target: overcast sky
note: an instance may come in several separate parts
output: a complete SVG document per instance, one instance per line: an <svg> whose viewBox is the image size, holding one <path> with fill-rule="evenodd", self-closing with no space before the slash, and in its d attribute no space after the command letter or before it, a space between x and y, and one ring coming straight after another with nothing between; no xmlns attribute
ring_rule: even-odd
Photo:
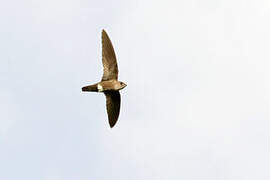
<svg viewBox="0 0 270 180"><path fill-rule="evenodd" d="M135 180L255 180L270 180L270 154L270 55L269 51L270 43L270 2L266 0L183 0L179 1L167 0L99 1L83 0L12 0L0 2L0 179L7 180ZM104 94L94 93L81 93L81 87L99 81L102 75L101 50L101 32L103 28L107 31L114 45L118 61L119 79L129 85L121 91L122 101L119 120L114 128L110 129L107 119Z"/></svg>

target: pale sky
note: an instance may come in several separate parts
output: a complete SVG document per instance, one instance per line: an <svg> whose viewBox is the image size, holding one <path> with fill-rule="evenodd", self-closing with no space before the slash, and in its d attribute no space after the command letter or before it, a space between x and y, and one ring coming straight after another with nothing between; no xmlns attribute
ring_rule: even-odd
<svg viewBox="0 0 270 180"><path fill-rule="evenodd" d="M180 1L166 0L100 1L82 0L12 0L0 2L0 179L7 180L129 180L239 180L270 179L270 57L269 49L270 45L270 2L266 0L184 0ZM111 130L107 120L104 95L96 93L81 93L81 87L99 81L102 75L101 50L101 32L103 28L107 31L114 45L118 61L119 79L129 85L121 91L122 99L120 116L116 126Z"/></svg>

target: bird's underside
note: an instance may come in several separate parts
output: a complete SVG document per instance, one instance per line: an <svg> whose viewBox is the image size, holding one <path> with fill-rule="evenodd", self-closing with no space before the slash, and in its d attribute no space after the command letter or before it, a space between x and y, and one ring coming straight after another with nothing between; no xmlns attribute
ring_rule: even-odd
<svg viewBox="0 0 270 180"><path fill-rule="evenodd" d="M82 88L82 91L87 91L98 92L113 91L117 91L122 89L123 87L124 89L123 84L125 84L116 80L105 80L107 81L102 81L98 83L92 85L86 86Z"/></svg>
<svg viewBox="0 0 270 180"><path fill-rule="evenodd" d="M118 70L116 58L112 44L106 32L103 29L102 34L102 55L103 73L102 80L98 83L92 85L86 86L82 88L82 91L103 92L105 94L106 98L106 106L109 122L111 129L115 125L118 119L120 110L120 105L121 99L120 95L119 90L123 89L126 85L126 84L117 80L118 78Z"/></svg>

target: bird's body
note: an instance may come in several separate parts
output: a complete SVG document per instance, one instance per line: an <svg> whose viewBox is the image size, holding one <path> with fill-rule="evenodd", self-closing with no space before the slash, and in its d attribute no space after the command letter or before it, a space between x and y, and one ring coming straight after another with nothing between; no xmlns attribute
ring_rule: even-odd
<svg viewBox="0 0 270 180"><path fill-rule="evenodd" d="M92 85L86 86L82 88L82 91L103 92L105 94L106 98L106 104L110 127L112 128L115 124L117 122L120 110L120 105L121 99L119 91L125 87L126 87L126 84L120 81L118 81L118 68L116 58L112 44L106 32L103 29L102 34L102 55L103 71L103 75L102 80L98 83Z"/></svg>
<svg viewBox="0 0 270 180"><path fill-rule="evenodd" d="M116 91L120 90L124 88L123 83L114 79L111 80L103 81L102 81L98 83L92 85L86 86L82 88L82 91L88 91L99 92L112 91Z"/></svg>

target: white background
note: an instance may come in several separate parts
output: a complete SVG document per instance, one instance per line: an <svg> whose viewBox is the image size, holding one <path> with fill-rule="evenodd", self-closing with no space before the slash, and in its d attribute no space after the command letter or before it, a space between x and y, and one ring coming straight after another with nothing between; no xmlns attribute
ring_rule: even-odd
<svg viewBox="0 0 270 180"><path fill-rule="evenodd" d="M118 0L114 1L64 0L11 0L0 1L0 179L7 180L87 180L91 179L114 180L180 180L266 180L270 179L270 141L270 111L270 55L269 51L270 33L270 3L266 0L189 0L175 1L148 0L130 1ZM110 129L107 120L104 95L96 93L81 93L81 87L99 81L102 75L101 52L101 31L104 27L113 42L118 59L119 79L129 85L121 91L122 105L119 120L114 128Z"/></svg>

